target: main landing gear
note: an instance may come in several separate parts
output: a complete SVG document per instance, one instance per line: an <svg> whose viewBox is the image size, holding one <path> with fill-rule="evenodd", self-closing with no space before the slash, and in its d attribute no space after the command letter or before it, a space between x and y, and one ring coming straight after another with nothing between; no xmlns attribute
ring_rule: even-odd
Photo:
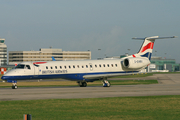
<svg viewBox="0 0 180 120"><path fill-rule="evenodd" d="M110 87L111 86L110 82L106 80L102 80L103 86L104 87Z"/></svg>
<svg viewBox="0 0 180 120"><path fill-rule="evenodd" d="M19 87L17 85L17 81L12 81L12 89L17 89Z"/></svg>
<svg viewBox="0 0 180 120"><path fill-rule="evenodd" d="M87 82L83 81L81 82L79 81L77 82L80 87L86 87L87 86Z"/></svg>
<svg viewBox="0 0 180 120"><path fill-rule="evenodd" d="M104 87L110 87L111 86L110 82L106 80L102 80L103 86ZM83 81L79 81L77 82L80 87L86 87L87 86L87 82Z"/></svg>

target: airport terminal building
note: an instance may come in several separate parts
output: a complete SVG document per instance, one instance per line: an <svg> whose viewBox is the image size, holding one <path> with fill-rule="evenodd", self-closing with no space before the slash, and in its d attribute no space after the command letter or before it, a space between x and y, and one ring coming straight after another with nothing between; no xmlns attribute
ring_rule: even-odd
<svg viewBox="0 0 180 120"><path fill-rule="evenodd" d="M45 48L41 48L39 51L9 51L9 65L17 64L21 62L28 61L52 61L52 57L54 57L57 61L66 60L82 60L91 59L91 51L62 51L62 49Z"/></svg>
<svg viewBox="0 0 180 120"><path fill-rule="evenodd" d="M0 66L3 65L7 65L7 47L5 43L4 45L5 39L1 38L0 38Z"/></svg>
<svg viewBox="0 0 180 120"><path fill-rule="evenodd" d="M151 64L149 65L147 69L149 73L150 72L173 72L180 71L180 64L176 63L175 59L168 59L156 56L152 56L151 60Z"/></svg>

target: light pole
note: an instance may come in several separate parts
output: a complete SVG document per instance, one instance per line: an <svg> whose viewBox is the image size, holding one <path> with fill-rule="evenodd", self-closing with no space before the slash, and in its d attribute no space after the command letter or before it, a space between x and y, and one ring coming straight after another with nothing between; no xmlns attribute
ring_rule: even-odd
<svg viewBox="0 0 180 120"><path fill-rule="evenodd" d="M155 51L155 55L156 57L156 52L158 51Z"/></svg>
<svg viewBox="0 0 180 120"><path fill-rule="evenodd" d="M100 54L101 49L98 49L99 53L99 55L97 59L101 59Z"/></svg>
<svg viewBox="0 0 180 120"><path fill-rule="evenodd" d="M165 57L164 57L166 60L166 54L168 53L165 53Z"/></svg>
<svg viewBox="0 0 180 120"><path fill-rule="evenodd" d="M130 50L131 49L128 49L128 56L130 53L129 54Z"/></svg>

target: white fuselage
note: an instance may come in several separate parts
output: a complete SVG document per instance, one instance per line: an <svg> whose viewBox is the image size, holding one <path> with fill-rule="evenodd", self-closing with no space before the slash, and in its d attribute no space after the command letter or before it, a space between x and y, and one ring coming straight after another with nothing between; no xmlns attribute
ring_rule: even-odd
<svg viewBox="0 0 180 120"><path fill-rule="evenodd" d="M98 78L100 77L96 77L93 79L84 78L84 76L89 75L104 75L108 76L108 74L111 74L112 77L114 73L115 74L118 75L116 74L131 72L136 72L146 66L147 66L147 63L141 63L139 64L143 64L143 67L139 68L130 69L126 68L123 67L123 60L125 59L111 59L107 60L92 60L72 61L57 61L37 62L23 62L19 64L18 65L15 69L13 69L5 74L2 78L2 79L7 80L14 80L33 79L44 79L57 78L61 78L73 80L79 81L78 80L92 81L100 79ZM139 63L134 63L134 64L138 64ZM138 60L134 60L135 62ZM140 58L139 58L140 60L142 59ZM148 65L150 63L149 61Z"/></svg>

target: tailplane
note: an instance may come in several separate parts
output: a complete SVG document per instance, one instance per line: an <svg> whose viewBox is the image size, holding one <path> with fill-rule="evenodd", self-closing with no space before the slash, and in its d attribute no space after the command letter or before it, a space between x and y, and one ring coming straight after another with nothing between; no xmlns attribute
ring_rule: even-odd
<svg viewBox="0 0 180 120"><path fill-rule="evenodd" d="M137 54L133 54L132 57L147 57L150 61L152 53L155 40L158 39L165 39L172 38L176 38L176 36L168 37L163 37L155 36L151 36L153 37L139 38L131 38L133 39L140 40L144 40L144 41L138 53Z"/></svg>

